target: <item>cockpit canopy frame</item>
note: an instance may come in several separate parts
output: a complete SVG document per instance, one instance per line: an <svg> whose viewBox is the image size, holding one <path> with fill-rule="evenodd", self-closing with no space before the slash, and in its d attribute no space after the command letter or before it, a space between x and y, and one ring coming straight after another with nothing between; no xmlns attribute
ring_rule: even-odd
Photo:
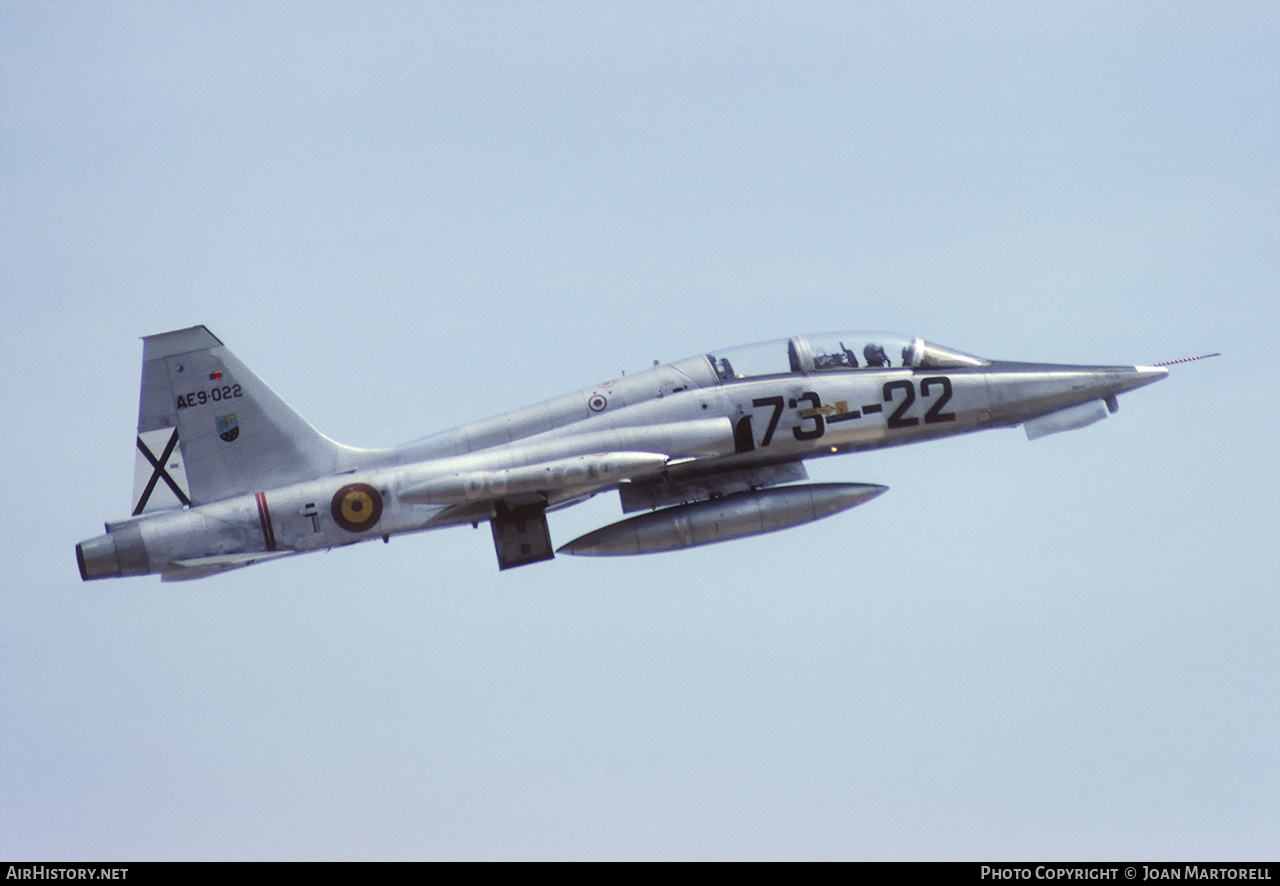
<svg viewBox="0 0 1280 886"><path fill-rule="evenodd" d="M859 370L972 368L990 365L991 361L918 338L888 332L866 331L847 331L797 336L714 351L704 354L720 382L769 375Z"/></svg>

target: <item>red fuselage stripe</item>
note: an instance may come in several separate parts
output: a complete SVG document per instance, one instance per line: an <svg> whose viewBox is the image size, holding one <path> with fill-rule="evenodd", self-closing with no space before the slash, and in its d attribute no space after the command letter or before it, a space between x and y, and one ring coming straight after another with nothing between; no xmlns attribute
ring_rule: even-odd
<svg viewBox="0 0 1280 886"><path fill-rule="evenodd" d="M276 542L266 499L265 492L257 492L255 496L260 522L267 551L276 551Z"/></svg>

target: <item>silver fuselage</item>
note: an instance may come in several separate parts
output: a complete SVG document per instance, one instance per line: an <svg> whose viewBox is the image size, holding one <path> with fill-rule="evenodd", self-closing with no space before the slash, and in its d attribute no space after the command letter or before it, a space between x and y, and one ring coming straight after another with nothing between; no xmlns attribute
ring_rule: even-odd
<svg viewBox="0 0 1280 886"><path fill-rule="evenodd" d="M735 478L739 489L770 485L770 466L795 466L809 458L893 446L1020 423L1102 402L1114 410L1116 395L1164 378L1163 368L1124 366L1068 366L995 362L956 368L851 368L723 379L707 356L701 354L381 451L345 449L333 474L107 525L108 534L82 543L78 551L85 576L142 574L181 567L194 576L208 563L223 566L238 556L244 563L433 528L494 519L497 501L514 506L533 500L548 511L612 488L653 489L689 478L716 495L716 477ZM343 527L334 490L362 484L380 492L380 515L362 532ZM621 453L612 463L583 461L583 457Z"/></svg>

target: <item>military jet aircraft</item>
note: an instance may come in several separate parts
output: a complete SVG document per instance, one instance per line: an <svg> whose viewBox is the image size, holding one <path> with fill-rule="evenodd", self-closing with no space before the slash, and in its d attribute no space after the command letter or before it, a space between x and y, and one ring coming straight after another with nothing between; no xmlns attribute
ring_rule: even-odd
<svg viewBox="0 0 1280 886"><path fill-rule="evenodd" d="M863 504L887 490L885 486L857 483L808 483L803 460L1021 424L1030 438L1086 426L1117 410L1117 395L1165 378L1168 366L1081 366L992 361L912 337L887 333L847 332L804 336L703 353L395 447L363 450L338 444L310 426L202 325L145 337L131 518L106 524L106 533L75 545L83 580L159 573L164 581L198 578L289 555L447 526L490 522L500 570L554 558L546 513L616 488L624 513L643 512L571 540L557 552L589 556L652 553L724 541L792 527Z"/></svg>

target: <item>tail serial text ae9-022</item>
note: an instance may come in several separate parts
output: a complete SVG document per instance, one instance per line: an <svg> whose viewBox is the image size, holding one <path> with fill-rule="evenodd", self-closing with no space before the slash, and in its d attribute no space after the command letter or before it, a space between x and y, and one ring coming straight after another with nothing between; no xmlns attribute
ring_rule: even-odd
<svg viewBox="0 0 1280 886"><path fill-rule="evenodd" d="M75 547L84 580L159 573L164 581L197 578L275 558L433 528L489 522L501 570L554 558L546 513L616 488L624 513L639 512L560 546L559 553L593 556L660 552L757 535L803 524L869 502L887 487L862 483L808 483L804 460L1022 424L1029 438L1086 426L1117 410L1117 395L1165 378L1166 366L1084 366L992 361L915 338L886 333L846 332L804 336L703 353L395 447L363 450L338 444L309 425L202 325L145 337L131 516Z"/></svg>

